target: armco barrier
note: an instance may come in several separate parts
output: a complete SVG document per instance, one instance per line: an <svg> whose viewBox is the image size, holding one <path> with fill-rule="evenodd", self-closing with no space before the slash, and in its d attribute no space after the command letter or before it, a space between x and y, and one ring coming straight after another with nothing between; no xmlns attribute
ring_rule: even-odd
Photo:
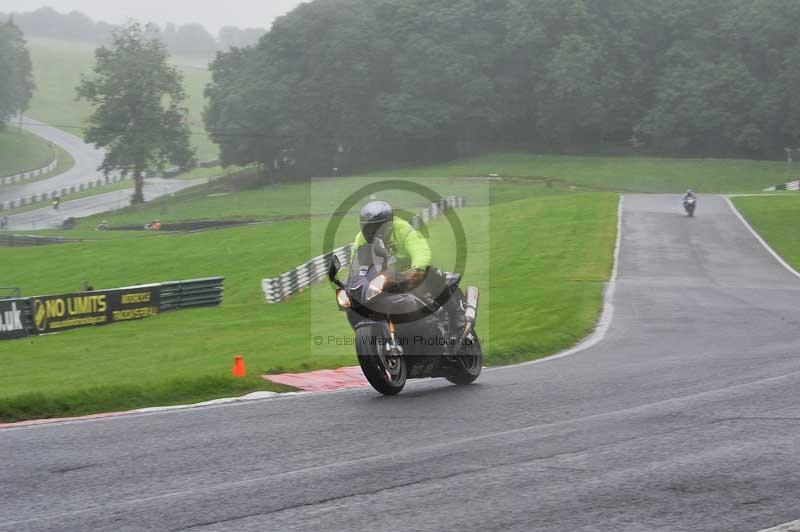
<svg viewBox="0 0 800 532"><path fill-rule="evenodd" d="M106 179L95 179L65 188L47 193L23 197L8 201L0 202L0 212L24 206L47 201L47 200L76 193L131 179L131 174L123 176L115 172ZM216 159L215 160L205 161L198 164L199 168L212 168L220 164L220 160ZM174 177L183 172L178 168L172 168L161 172L164 177ZM147 174L147 177L156 177L159 173L154 171ZM10 178L0 178L0 184L3 184L2 179L12 179Z"/></svg>
<svg viewBox="0 0 800 532"><path fill-rule="evenodd" d="M32 205L54 199L56 197L61 197L80 192L105 186L109 184L127 180L130 179L130 175L124 177L116 173L105 179L101 179L95 178L89 181L63 188L51 192L22 197L12 200L0 202L0 212L24 206Z"/></svg>
<svg viewBox="0 0 800 532"><path fill-rule="evenodd" d="M33 178L52 171L57 167L59 161L56 156L49 164L38 169L20 173L12 176L0 177L0 185L5 185L9 184L20 183Z"/></svg>
<svg viewBox="0 0 800 532"><path fill-rule="evenodd" d="M219 306L222 302L224 289L224 277L211 277L191 280L161 283L160 300L160 311L166 311L197 307Z"/></svg>
<svg viewBox="0 0 800 532"><path fill-rule="evenodd" d="M335 249L335 250L328 254L316 257L297 267L275 278L262 280L262 289L267 303L279 303L300 292L323 279L327 275L327 271L334 254L338 257L343 266L349 266L352 252L352 244ZM459 196L448 196L426 208L421 214L413 217L410 222L413 227L418 230L450 209L463 207L465 203L464 198Z"/></svg>
<svg viewBox="0 0 800 532"><path fill-rule="evenodd" d="M223 277L208 278L144 285L104 290L0 300L0 339L13 339L31 335L49 334L82 327L103 325L146 318L164 312L196 307L220 306L223 299Z"/></svg>

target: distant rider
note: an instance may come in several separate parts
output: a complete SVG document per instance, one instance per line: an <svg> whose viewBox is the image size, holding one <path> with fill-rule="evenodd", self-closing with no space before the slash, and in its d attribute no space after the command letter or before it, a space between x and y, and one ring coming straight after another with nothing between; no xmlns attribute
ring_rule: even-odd
<svg viewBox="0 0 800 532"><path fill-rule="evenodd" d="M683 201L686 202L690 199L696 199L696 195L692 189L688 189L685 195L684 196Z"/></svg>

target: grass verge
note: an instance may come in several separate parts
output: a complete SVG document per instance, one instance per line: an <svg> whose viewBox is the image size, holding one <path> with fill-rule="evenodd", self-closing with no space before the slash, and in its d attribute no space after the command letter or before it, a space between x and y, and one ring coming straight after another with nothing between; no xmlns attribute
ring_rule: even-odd
<svg viewBox="0 0 800 532"><path fill-rule="evenodd" d="M799 170L782 163L739 160L723 160L663 159L655 158L546 156L518 153L497 153L471 159L440 165L375 172L372 177L379 179L403 178L437 183L470 200L470 188L478 181L485 186L486 181L473 178L497 174L512 178L498 181L489 181L492 204L530 196L532 189L538 195L556 195L584 190L608 190L654 192L681 192L691 187L703 192L757 191L785 180ZM255 177L252 169L239 172L240 176L222 179L208 185L181 192L174 198L165 198L143 205L104 215L114 225L140 224L157 217L166 222L207 219L267 220L282 217L309 214L311 186L318 197L323 189L330 199L327 205L317 204L312 214L325 214L325 206L333 210L358 180L348 178L284 183L266 186ZM99 217L92 217L83 222L87 227L96 225ZM546 188L547 177L554 178L551 189Z"/></svg>
<svg viewBox="0 0 800 532"><path fill-rule="evenodd" d="M607 190L646 192L679 193L691 188L704 193L724 193L760 191L767 187L786 182L800 174L800 165L789 166L781 162L723 159L681 159L634 157L610 157L542 155L519 153L494 153L483 156L439 165L374 172L369 175L390 177L395 176L484 176L488 175L550 177L564 180L571 184Z"/></svg>
<svg viewBox="0 0 800 532"><path fill-rule="evenodd" d="M190 394L197 399L235 393L231 388L208 389L208 383L238 384L227 378L234 355L244 353L251 374L333 368L356 363L351 347L314 346L309 323L313 315L316 327L338 337L351 334L344 318L337 310L328 286L320 284L282 305L264 305L259 283L262 277L274 276L306 260L311 252L310 234L321 234L322 218L191 234L167 234L146 238L126 238L28 249L0 249L6 283L23 288L25 294L57 293L78 289L86 279L98 288L217 275L226 276L225 303L221 308L180 311L141 321L0 343L0 420L68 415L181 402ZM466 280L491 268L490 286L480 286L487 296L481 315L489 365L541 357L575 344L592 329L600 311L603 285L611 270L615 234L617 197L612 194L557 194L536 196L508 203L467 208L458 213L466 228L489 220L490 238L472 243ZM438 222L431 225L432 249L445 249L452 238L449 227ZM345 220L355 233L356 219ZM145 390L159 390L156 395L146 395ZM534 250L528 256L519 250Z"/></svg>
<svg viewBox="0 0 800 532"><path fill-rule="evenodd" d="M234 175L176 193L174 197L165 197L140 205L101 215L85 218L78 223L80 228L94 227L101 218L108 219L112 226L139 225L155 218L167 223L194 220L272 220L290 217L327 215L335 211L348 194L363 184L364 178L342 178L279 183L265 186L252 169L245 169ZM557 185L550 190L542 180L529 180L511 183L489 182L491 203L499 203L532 196L554 196L573 193L568 187ZM486 179L414 178L420 182L451 194L464 196L470 205L486 204L487 195L483 193L488 185ZM387 192L384 199L399 204L406 200L406 195ZM325 197L325 201L311 201L312 193L315 198ZM422 207L423 202L405 207Z"/></svg>
<svg viewBox="0 0 800 532"><path fill-rule="evenodd" d="M238 396L257 391L287 392L293 389L271 383L259 377L250 377L243 379L208 376L196 379L175 379L154 385L113 385L92 387L56 395L39 392L24 394L9 398L0 398L0 421L11 422L33 419L72 417L97 413L101 404L104 412L128 411L147 405L167 406L198 403L222 397Z"/></svg>
<svg viewBox="0 0 800 532"><path fill-rule="evenodd" d="M15 126L11 126L6 131L0 131L0 177L6 177L41 168L49 164L53 159L54 155L58 157L58 165L54 170L23 182L28 183L48 178L63 173L74 166L74 162L71 156L58 146L51 144L44 139L27 131L18 131ZM0 186L0 188L19 186L20 182Z"/></svg>
<svg viewBox="0 0 800 532"><path fill-rule="evenodd" d="M791 265L796 269L800 271L800 205L800 194L794 193L796 195L754 196L733 198L734 205L770 245L778 253Z"/></svg>

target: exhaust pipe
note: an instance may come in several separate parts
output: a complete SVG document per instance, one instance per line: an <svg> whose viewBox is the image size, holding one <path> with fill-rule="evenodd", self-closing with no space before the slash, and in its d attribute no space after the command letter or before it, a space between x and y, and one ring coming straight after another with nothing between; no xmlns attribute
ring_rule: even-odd
<svg viewBox="0 0 800 532"><path fill-rule="evenodd" d="M471 286L467 289L465 316L466 324L463 332L457 342L457 346L463 345L469 335L474 329L477 317L477 311L479 300L479 291L477 287Z"/></svg>
<svg viewBox="0 0 800 532"><path fill-rule="evenodd" d="M467 299L466 303L465 316L467 324L463 336L466 337L474 327L477 317L477 312L479 301L479 291L477 287L473 286L469 286L467 290Z"/></svg>

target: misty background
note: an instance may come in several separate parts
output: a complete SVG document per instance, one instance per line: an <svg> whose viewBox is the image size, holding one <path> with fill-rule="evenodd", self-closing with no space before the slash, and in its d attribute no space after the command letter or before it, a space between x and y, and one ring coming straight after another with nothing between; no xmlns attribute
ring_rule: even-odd
<svg viewBox="0 0 800 532"><path fill-rule="evenodd" d="M49 0L40 2L28 0L4 0L0 5L0 12L29 12L44 7L50 7L62 13L77 11L81 12L96 20L118 25L126 23L131 19L156 23L162 25L171 22L178 24L196 23L202 25L215 35L223 26L269 28L275 18L286 13L301 3L299 0L274 0L264 1L242 0L229 0L222 6L216 3L181 0L142 0L124 2L99 0Z"/></svg>
<svg viewBox="0 0 800 532"><path fill-rule="evenodd" d="M145 38L161 40L182 72L191 133L202 161L218 157L223 167L257 165L276 174L287 174L283 161L299 176L453 159L503 150L564 154L599 154L729 158L782 159L800 144L800 3L783 0L710 0L700 3L677 0L322 0L304 3L288 2L198 7L173 2L163 10L147 2L134 9L77 0L69 5L86 11L60 12L48 7L13 14L13 23L28 40L37 88L30 102L31 117L80 130L92 109L74 105L74 87L92 66L96 45L107 45L113 29L136 14L139 21L162 23L146 31Z"/></svg>

